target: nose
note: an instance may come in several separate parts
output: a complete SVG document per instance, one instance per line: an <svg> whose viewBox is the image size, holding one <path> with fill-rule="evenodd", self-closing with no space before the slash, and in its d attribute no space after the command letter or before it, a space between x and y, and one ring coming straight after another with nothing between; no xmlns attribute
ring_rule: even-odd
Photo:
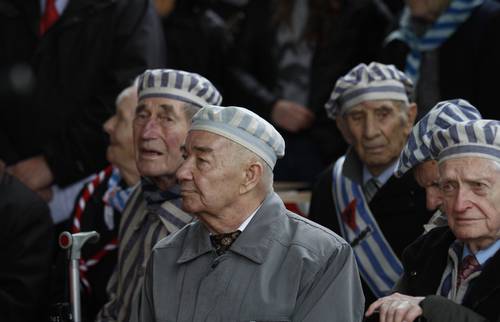
<svg viewBox="0 0 500 322"><path fill-rule="evenodd" d="M460 187L457 189L457 193L453 204L453 208L454 212L460 213L464 212L469 208L471 204L466 189Z"/></svg>
<svg viewBox="0 0 500 322"><path fill-rule="evenodd" d="M188 158L183 161L181 165L176 172L176 177L179 182L192 180L192 173L191 169L192 169L190 158Z"/></svg>
<svg viewBox="0 0 500 322"><path fill-rule="evenodd" d="M367 139L369 139L377 136L379 132L379 129L378 124L373 116L368 113L365 120L364 131L365 129L364 134Z"/></svg>
<svg viewBox="0 0 500 322"><path fill-rule="evenodd" d="M116 117L115 116L111 116L103 125L103 129L106 133L110 135L112 132L114 128L115 122Z"/></svg>
<svg viewBox="0 0 500 322"><path fill-rule="evenodd" d="M435 210L442 205L443 202L441 194L439 190L439 189L438 189L430 187L426 188L426 208L431 211Z"/></svg>
<svg viewBox="0 0 500 322"><path fill-rule="evenodd" d="M148 119L146 123L143 127L141 133L141 137L144 139L154 139L158 137L157 133L158 131L158 125L159 127L157 120L152 117Z"/></svg>

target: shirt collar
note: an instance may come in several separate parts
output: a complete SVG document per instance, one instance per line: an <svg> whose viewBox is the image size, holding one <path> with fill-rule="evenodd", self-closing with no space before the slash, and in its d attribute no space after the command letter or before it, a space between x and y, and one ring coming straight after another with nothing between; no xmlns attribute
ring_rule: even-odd
<svg viewBox="0 0 500 322"><path fill-rule="evenodd" d="M394 162L385 169L379 176L375 177L380 184L383 185L390 179L394 172L396 168L397 164L397 160ZM363 184L366 184L370 179L374 177L369 171L365 165L363 165Z"/></svg>
<svg viewBox="0 0 500 322"><path fill-rule="evenodd" d="M66 8L69 1L70 0L55 0L55 7L60 17ZM41 15L42 14L43 16L45 9L47 0L40 0Z"/></svg>
<svg viewBox="0 0 500 322"><path fill-rule="evenodd" d="M481 266L483 266L485 262L493 256L494 256L496 252L500 249L500 240L498 240L488 247L488 248L480 250L476 253L474 255ZM472 253L469 249L467 245L465 245L464 248L462 255L462 259L466 256Z"/></svg>
<svg viewBox="0 0 500 322"><path fill-rule="evenodd" d="M248 225L259 209L261 208L262 204L262 202L249 217L239 226L238 230L242 232L244 231L244 230Z"/></svg>

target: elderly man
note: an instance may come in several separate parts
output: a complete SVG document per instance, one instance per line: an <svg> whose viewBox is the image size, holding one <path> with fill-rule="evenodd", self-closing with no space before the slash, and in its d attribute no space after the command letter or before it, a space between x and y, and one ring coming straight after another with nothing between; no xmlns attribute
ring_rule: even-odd
<svg viewBox="0 0 500 322"><path fill-rule="evenodd" d="M195 215L198 219L175 234L161 241L155 248L149 262L138 312L134 317L141 321L360 321L359 311L363 309L364 300L353 254L348 244L329 230L286 210L283 203L273 191L273 169L277 158L284 155L284 141L278 132L265 120L245 108L210 106L202 109L195 116L183 150L185 160L177 174L181 187L183 209Z"/></svg>
<svg viewBox="0 0 500 322"><path fill-rule="evenodd" d="M424 235L406 250L403 259L405 271L398 291L407 295L397 293L378 300L369 307L368 316L378 309L381 321L411 322L421 315L429 321L496 321L500 316L500 280L498 274L500 263L500 122L489 120L477 120L457 123L446 129L437 131L433 134L430 144L432 157L439 161L440 186L443 197L443 209L447 215L449 227L439 227Z"/></svg>
<svg viewBox="0 0 500 322"><path fill-rule="evenodd" d="M343 77L338 80L326 108L330 116L334 118L345 139L351 146L344 157L340 158L322 174L313 191L309 216L313 220L341 234L353 247L364 284L364 290L367 301L387 295L397 281L403 270L399 259L404 248L422 234L424 225L429 218L425 206L425 193L417 184L410 173L397 180L393 175L400 154L410 132L417 112L417 106L410 101L412 94L412 83L404 74L391 65L372 63L370 65L360 64Z"/></svg>
<svg viewBox="0 0 500 322"><path fill-rule="evenodd" d="M481 112L484 117L496 119L500 118L496 95L497 83L496 75L500 72L500 42L500 4L494 0L405 0L406 6L401 17L399 29L388 36L384 53L384 61L395 64L411 77L416 87L416 101L419 107L419 112L423 115L439 101L461 97L470 101L473 105L481 107ZM456 70L460 70L460 77L456 77Z"/></svg>
<svg viewBox="0 0 500 322"><path fill-rule="evenodd" d="M180 209L180 196L175 174L182 161L180 148L186 137L191 121L191 116L206 104L220 104L222 98L217 89L205 78L197 74L167 69L159 70L148 70L139 76L138 93L138 102L133 123L133 130L136 166L141 176L141 183L133 192L123 213L120 225L118 259L117 267L108 284L110 299L98 315L98 321L128 321L130 317L132 300L140 291L146 265L153 247L160 239L181 228L191 220L191 216Z"/></svg>
<svg viewBox="0 0 500 322"><path fill-rule="evenodd" d="M132 124L137 104L137 85L132 85L123 90L116 99L116 113L106 121L103 126L104 131L109 135L110 141L107 150L107 160L112 164L94 175L92 179L85 184L77 196L73 213L67 227L74 233L96 230L100 235L99 241L95 243L88 243L82 250L82 259L80 263L80 276L83 288L81 296L82 306L82 320L87 321L94 321L97 313L108 300L106 285L116 265L119 224L121 216L127 200L140 177L135 161ZM62 279L56 281L56 288L66 284L60 281L68 277L63 273L67 268L66 260L61 259L67 257L66 252L61 252L57 263L62 274L57 274ZM66 295L64 289L55 291Z"/></svg>
<svg viewBox="0 0 500 322"><path fill-rule="evenodd" d="M481 119L481 115L477 109L465 100L459 99L440 102L435 106L415 125L401 154L395 173L395 177L401 177L412 168L416 182L426 191L426 206L429 211L435 211L428 224L424 225L426 232L437 226L447 225L447 220L445 214L441 211L442 199L441 192L439 188L439 175L437 161L432 159L430 152L430 143L433 133L438 130L447 128L452 125L458 122Z"/></svg>

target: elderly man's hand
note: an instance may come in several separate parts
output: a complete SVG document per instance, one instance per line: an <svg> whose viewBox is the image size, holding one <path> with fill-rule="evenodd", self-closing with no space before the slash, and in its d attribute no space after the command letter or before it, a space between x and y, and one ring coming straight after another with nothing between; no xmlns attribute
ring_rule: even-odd
<svg viewBox="0 0 500 322"><path fill-rule="evenodd" d="M370 305L365 315L368 316L372 315L377 309L379 313L380 322L411 322L423 314L422 308L418 305L425 297L417 297L409 296L398 293L393 294L379 299Z"/></svg>
<svg viewBox="0 0 500 322"><path fill-rule="evenodd" d="M34 191L42 190L49 187L53 180L53 175L46 161L43 156L37 156L19 162L14 165L7 168L8 172L16 177L27 186Z"/></svg>
<svg viewBox="0 0 500 322"><path fill-rule="evenodd" d="M309 128L314 120L314 113L309 110L305 107L301 105L291 101L285 100L278 100L275 104L272 109L271 118L274 123L280 127L288 131L295 133L301 130Z"/></svg>

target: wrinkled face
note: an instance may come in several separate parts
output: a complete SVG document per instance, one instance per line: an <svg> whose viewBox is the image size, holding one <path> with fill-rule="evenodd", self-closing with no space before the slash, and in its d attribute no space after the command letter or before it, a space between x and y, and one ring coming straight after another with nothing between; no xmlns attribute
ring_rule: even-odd
<svg viewBox="0 0 500 322"><path fill-rule="evenodd" d="M182 208L186 211L193 214L220 214L222 210L229 207L238 199L241 184L244 180L245 176L245 172L237 154L238 149L236 144L223 137L209 132L195 130L189 132L183 151L184 162L177 172L177 178L181 186Z"/></svg>
<svg viewBox="0 0 500 322"><path fill-rule="evenodd" d="M440 179L440 185L443 195L443 205L448 218L448 225L458 239L468 243L486 245L499 238L500 230L500 170L495 162L485 159L468 157L448 160L444 161L439 167Z"/></svg>
<svg viewBox="0 0 500 322"><path fill-rule="evenodd" d="M180 148L185 139L190 123L184 112L184 103L180 101L164 98L153 98L147 98L140 101L136 109L133 125L136 164L141 175L151 177L170 176L174 177L176 171L182 162L182 158Z"/></svg>
<svg viewBox="0 0 500 322"><path fill-rule="evenodd" d="M420 18L431 21L434 21L440 14L449 4L450 0L405 0L410 10L412 16Z"/></svg>
<svg viewBox="0 0 500 322"><path fill-rule="evenodd" d="M414 175L415 179L420 186L425 189L426 193L426 206L428 210L432 211L438 209L442 204L442 196L441 191L439 185L439 171L437 162L433 160L429 161L422 163L415 167L414 171Z"/></svg>
<svg viewBox="0 0 500 322"><path fill-rule="evenodd" d="M109 136L110 142L107 148L107 158L109 162L118 167L120 171L133 170L136 172L135 167L134 143L133 136L133 127L134 111L137 104L137 98L136 91L130 91L128 95L123 97L119 102L116 109L116 113L105 122L103 126L104 130Z"/></svg>
<svg viewBox="0 0 500 322"><path fill-rule="evenodd" d="M416 112L416 107L414 104L410 107L407 120L402 117L405 112L401 110L396 102L389 100L375 100L371 101L366 101L353 107L347 111L345 115L337 118L337 123L344 137L349 144L353 146L358 156L374 176L379 174L398 158L410 132Z"/></svg>

